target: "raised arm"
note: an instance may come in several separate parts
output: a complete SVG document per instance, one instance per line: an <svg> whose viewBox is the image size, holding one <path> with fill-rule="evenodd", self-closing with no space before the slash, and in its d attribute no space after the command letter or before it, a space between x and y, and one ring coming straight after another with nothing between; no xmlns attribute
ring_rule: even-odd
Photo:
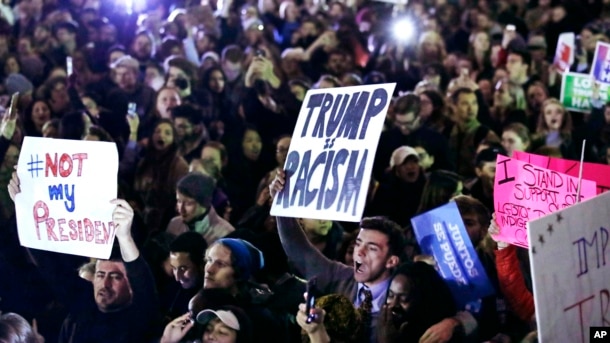
<svg viewBox="0 0 610 343"><path fill-rule="evenodd" d="M282 245L289 259L303 276L308 279L315 276L323 275L340 275L344 273L354 273L352 268L328 259L310 243L302 229L298 226L297 222L294 218L282 217L277 217L278 231ZM277 193L283 189L285 178L285 172L279 169L277 175L270 185L270 194L273 199Z"/></svg>
<svg viewBox="0 0 610 343"><path fill-rule="evenodd" d="M521 271L517 254L517 247L502 242L498 242L498 248L495 252L495 259L498 279L501 290L514 313L523 321L529 322L535 313L535 306L532 293L527 289L525 281ZM495 214L494 212L488 232L493 235L500 232L499 226L495 223Z"/></svg>

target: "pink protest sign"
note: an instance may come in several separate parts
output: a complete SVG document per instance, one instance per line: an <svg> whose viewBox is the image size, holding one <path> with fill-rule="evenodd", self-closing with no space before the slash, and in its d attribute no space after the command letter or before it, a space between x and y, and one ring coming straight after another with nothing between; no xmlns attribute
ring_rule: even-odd
<svg viewBox="0 0 610 343"><path fill-rule="evenodd" d="M494 203L496 220L501 229L501 233L494 238L508 243L527 248L528 242L526 223L575 204L577 195L578 182L577 178L532 164L498 155L496 166L496 174L494 184ZM591 198L596 195L596 182L582 179L582 187L580 196L581 200Z"/></svg>
<svg viewBox="0 0 610 343"><path fill-rule="evenodd" d="M578 161L567 160L559 158L537 155L524 152L515 151L513 154L513 158L533 164L537 166L549 169L575 177L578 177L580 165ZM584 162L582 179L585 180L590 180L597 183L597 195L610 189L610 166L596 163Z"/></svg>

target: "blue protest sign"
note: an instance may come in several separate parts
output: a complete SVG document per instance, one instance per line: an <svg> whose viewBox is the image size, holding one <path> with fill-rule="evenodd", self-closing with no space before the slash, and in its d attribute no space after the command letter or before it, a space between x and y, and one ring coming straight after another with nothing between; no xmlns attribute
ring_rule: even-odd
<svg viewBox="0 0 610 343"><path fill-rule="evenodd" d="M411 219L416 237L423 253L434 257L437 263L439 273L449 286L459 309L465 309L468 304L486 296L493 294L494 290L470 240L462 220L456 202L451 202L446 205L442 206Z"/></svg>

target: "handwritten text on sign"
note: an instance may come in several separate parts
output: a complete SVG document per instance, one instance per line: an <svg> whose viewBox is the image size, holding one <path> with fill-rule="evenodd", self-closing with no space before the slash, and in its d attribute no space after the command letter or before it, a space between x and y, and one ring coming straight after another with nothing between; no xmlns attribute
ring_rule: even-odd
<svg viewBox="0 0 610 343"><path fill-rule="evenodd" d="M32 248L100 258L108 258L113 244L115 230L112 220L113 205L108 202L116 197L118 162L118 156L115 144L102 142L78 142L74 141L26 137L20 155L17 172L20 179L21 192L15 200L18 222L19 237L22 245Z"/></svg>
<svg viewBox="0 0 610 343"><path fill-rule="evenodd" d="M285 165L286 181L283 191L277 194L271 211L271 215L321 219L351 221L359 221L362 215L368 190L370 175L378 141L395 84L361 86L314 90L308 92L300 112Z"/></svg>
<svg viewBox="0 0 610 343"><path fill-rule="evenodd" d="M530 261L532 271L536 312L540 342L569 342L584 343L589 342L589 327L595 326L606 327L610 326L610 258L610 192L603 194L541 219L528 223L528 230L530 237Z"/></svg>
<svg viewBox="0 0 610 343"><path fill-rule="evenodd" d="M580 169L580 162L576 161L527 153L525 152L515 151L512 156L519 160L575 177L578 177ZM597 183L597 194L599 194L610 190L610 166L598 163L584 162L582 177L585 180L590 180Z"/></svg>
<svg viewBox="0 0 610 343"><path fill-rule="evenodd" d="M501 228L501 232L496 238L521 247L528 247L526 226L527 222L557 211L577 203L578 179L570 176L524 162L498 155L494 185L494 205L497 223ZM581 200L590 198L596 195L596 185L594 181L582 180Z"/></svg>
<svg viewBox="0 0 610 343"><path fill-rule="evenodd" d="M411 219L415 234L423 253L427 255L431 255L435 258L440 274L451 289L453 295L460 308L464 309L468 303L495 293L468 235L456 203L451 201L450 203L420 215Z"/></svg>

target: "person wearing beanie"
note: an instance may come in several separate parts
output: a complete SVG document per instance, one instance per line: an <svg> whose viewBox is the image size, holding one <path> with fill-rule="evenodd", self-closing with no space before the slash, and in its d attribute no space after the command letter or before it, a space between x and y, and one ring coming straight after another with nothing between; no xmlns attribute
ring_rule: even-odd
<svg viewBox="0 0 610 343"><path fill-rule="evenodd" d="M205 254L204 281L203 290L220 289L227 291L236 301L239 306L246 312L253 322L253 337L255 342L285 342L287 333L286 324L281 320L283 315L275 315L266 304L273 295L268 287L256 283L253 276L264 268L265 262L263 254L260 250L247 241L236 238L223 238L218 240L209 247Z"/></svg>
<svg viewBox="0 0 610 343"><path fill-rule="evenodd" d="M173 218L170 222L166 231L176 236L188 231L194 231L201 234L209 245L221 238L236 230L231 224L218 215L211 202L213 193L215 188L215 182L213 178L198 172L191 172L178 181L176 189L177 209L179 215Z"/></svg>

